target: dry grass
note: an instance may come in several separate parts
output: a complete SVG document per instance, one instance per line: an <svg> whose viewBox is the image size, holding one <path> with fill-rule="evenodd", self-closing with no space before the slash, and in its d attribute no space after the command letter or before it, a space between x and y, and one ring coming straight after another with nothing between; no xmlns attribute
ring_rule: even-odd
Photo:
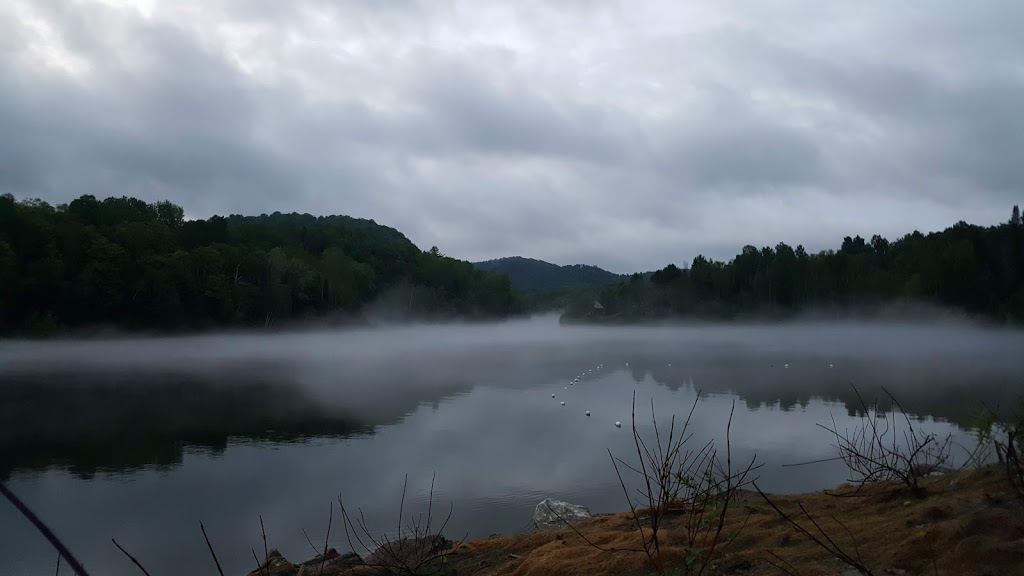
<svg viewBox="0 0 1024 576"><path fill-rule="evenodd" d="M924 481L925 497L915 497L886 485L861 490L860 496L843 498L823 493L773 497L775 503L800 523L798 501L851 555L855 549L875 574L898 573L929 575L1024 575L1024 507L1013 495L1005 475L993 467ZM651 574L648 557L642 552L603 552L586 543L570 529L557 531L468 542L458 547L449 559L450 571L459 574L544 576L553 575ZM728 515L724 535L743 530L722 551L710 573L753 575L783 573L769 564L769 551L786 561L801 575L841 574L847 567L803 537L777 515L757 494L744 493ZM587 538L603 548L637 549L639 538L632 516L626 513L589 520L576 526ZM668 567L681 565L685 556L682 517L670 515L663 520L662 554ZM852 492L853 486L830 491L834 494ZM831 518L839 518L849 529L849 534Z"/></svg>

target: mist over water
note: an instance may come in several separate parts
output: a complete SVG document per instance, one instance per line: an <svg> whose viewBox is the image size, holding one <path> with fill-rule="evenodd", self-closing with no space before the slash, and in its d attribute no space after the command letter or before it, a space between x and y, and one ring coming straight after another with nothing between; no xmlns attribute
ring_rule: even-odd
<svg viewBox="0 0 1024 576"><path fill-rule="evenodd" d="M731 436L736 459L758 455L762 488L783 492L815 490L841 483L848 475L839 462L789 468L781 465L831 457L835 451L816 423L853 424L861 407L851 383L869 400L889 389L919 426L940 434L950 433L971 448L970 429L983 403L1008 405L1023 393L1019 365L1024 333L952 323L815 323L641 327L565 327L551 316L491 325L425 325L334 331L80 341L0 342L0 477L41 515L95 573L130 574L134 569L109 542L113 536L148 566L201 571L209 561L197 522L205 523L227 573L242 574L252 569L251 547L260 547L258 514L265 516L270 544L295 561L312 555L300 529L323 539L329 504L341 493L382 531L392 527L404 474L409 474L408 510L424 505L432 473L436 472L435 504L455 504L449 535L478 537L521 530L529 523L535 503L546 497L562 498L607 513L627 507L606 452L631 457L630 403L635 389L643 429L648 432L652 399L660 419L685 412L702 391L693 423L696 439L722 438L731 405L737 404ZM56 554L6 502L0 506L0 574L34 574L52 570ZM332 537L332 546L347 550L343 536Z"/></svg>

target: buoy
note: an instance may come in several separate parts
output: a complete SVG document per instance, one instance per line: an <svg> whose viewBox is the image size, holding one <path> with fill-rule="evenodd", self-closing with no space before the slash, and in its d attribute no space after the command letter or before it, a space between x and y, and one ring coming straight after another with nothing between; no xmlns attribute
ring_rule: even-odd
<svg viewBox="0 0 1024 576"><path fill-rule="evenodd" d="M563 401L559 403L563 406L565 405L565 402Z"/></svg>
<svg viewBox="0 0 1024 576"><path fill-rule="evenodd" d="M830 363L829 366L831 368L835 367L834 366L834 365Z"/></svg>
<svg viewBox="0 0 1024 576"><path fill-rule="evenodd" d="M555 394L552 394L551 397L554 398L555 398Z"/></svg>
<svg viewBox="0 0 1024 576"><path fill-rule="evenodd" d="M564 387L564 390L567 390L567 387Z"/></svg>
<svg viewBox="0 0 1024 576"><path fill-rule="evenodd" d="M788 368L789 366L788 362L787 364L784 365L784 368Z"/></svg>
<svg viewBox="0 0 1024 576"><path fill-rule="evenodd" d="M629 364L627 361L625 364L626 368L627 366L628 368Z"/></svg>
<svg viewBox="0 0 1024 576"><path fill-rule="evenodd" d="M585 414L585 415L589 417L591 415L590 411L586 411Z"/></svg>
<svg viewBox="0 0 1024 576"><path fill-rule="evenodd" d="M621 422L617 421L616 420L615 425L617 428L621 428Z"/></svg>

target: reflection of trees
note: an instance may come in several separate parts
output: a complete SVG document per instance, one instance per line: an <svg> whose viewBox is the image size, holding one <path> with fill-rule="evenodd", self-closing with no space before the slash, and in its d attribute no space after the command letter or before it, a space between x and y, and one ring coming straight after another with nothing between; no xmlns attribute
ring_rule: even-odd
<svg viewBox="0 0 1024 576"><path fill-rule="evenodd" d="M3 458L0 462L0 479L14 471L63 466L76 475L89 476L98 472L119 472L150 467L179 466L186 451L222 452L232 441L295 442L314 437L344 437L372 432L375 426L396 422L419 404L452 393L452 386L440 389L416 388L388 398L386 406L368 410L345 409L344 402L319 402L294 382L259 374L235 372L195 376L146 375L135 378L109 374L74 375L34 375L0 379L0 444L3 448Z"/></svg>
<svg viewBox="0 0 1024 576"><path fill-rule="evenodd" d="M694 387L706 393L728 393L738 395L750 410L771 405L785 411L806 407L813 399L841 403L852 417L862 412L860 402L850 384L855 384L869 403L878 397L881 408L886 408L882 387L891 391L907 411L919 417L934 417L970 428L983 403L1009 405L1016 401L1022 382L1002 365L990 364L973 359L839 355L826 359L820 356L793 354L786 359L724 343L696 346L683 350L666 344L606 341L570 346L521 346L504 349L498 347L475 350L472 357L451 357L438 369L447 371L449 377L459 374L474 381L509 387L521 387L561 380L567 382L580 372L604 363L604 373L625 369L638 384L648 378L672 391Z"/></svg>
<svg viewBox="0 0 1024 576"><path fill-rule="evenodd" d="M888 389L908 412L922 418L929 416L949 421L964 428L973 426L983 402L990 405L1010 405L1020 393L1020 388L1004 371L965 364L933 362L929 365L911 361L845 360L840 369L829 369L827 361L816 358L792 358L788 369L776 358L751 356L690 358L678 355L670 367L660 355L633 354L630 358L629 372L635 382L649 378L672 391L691 386L707 393L732 393L740 397L749 409L775 405L785 411L806 406L813 399L842 403L851 417L863 413L861 403L850 384L856 385L869 405L878 397L880 407L887 408L883 388Z"/></svg>

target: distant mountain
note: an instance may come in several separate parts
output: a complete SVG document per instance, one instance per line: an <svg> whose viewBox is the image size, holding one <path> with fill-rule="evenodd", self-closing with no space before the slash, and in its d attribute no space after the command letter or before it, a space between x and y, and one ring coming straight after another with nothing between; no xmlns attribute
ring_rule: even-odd
<svg viewBox="0 0 1024 576"><path fill-rule="evenodd" d="M540 260L521 257L507 257L498 259L474 263L478 269L507 275L513 288L526 292L546 292L605 286L614 284L627 280L628 276L616 274L594 266L577 264L561 266Z"/></svg>

